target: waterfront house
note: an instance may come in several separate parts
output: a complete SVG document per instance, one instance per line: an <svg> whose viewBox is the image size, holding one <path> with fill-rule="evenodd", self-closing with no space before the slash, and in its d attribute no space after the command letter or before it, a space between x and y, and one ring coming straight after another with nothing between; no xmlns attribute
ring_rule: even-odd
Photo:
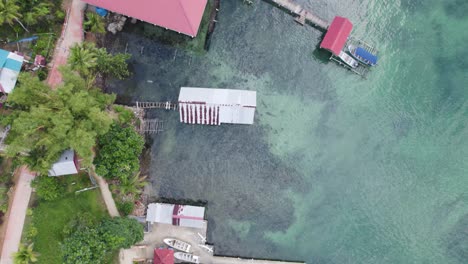
<svg viewBox="0 0 468 264"><path fill-rule="evenodd" d="M182 87L178 98L180 122L191 124L218 125L223 123L238 124L253 124L256 107L256 91L224 89L204 88Z"/></svg>
<svg viewBox="0 0 468 264"><path fill-rule="evenodd" d="M207 2L207 0L131 0L84 0L86 3L117 13L137 19L193 37L197 35L199 28Z"/></svg>
<svg viewBox="0 0 468 264"><path fill-rule="evenodd" d="M62 154L56 163L53 164L51 169L49 171L49 176L57 176L68 175L77 174L79 170L79 163L77 157L74 152L73 150L67 150L62 153Z"/></svg>
<svg viewBox="0 0 468 264"><path fill-rule="evenodd" d="M352 23L346 18L338 16L336 16L330 25L327 31L323 40L320 45L320 47L329 51L335 56L339 56L341 51L342 51L351 32L353 27Z"/></svg>
<svg viewBox="0 0 468 264"><path fill-rule="evenodd" d="M7 94L11 93L15 87L23 62L23 56L15 53L0 49L0 93Z"/></svg>
<svg viewBox="0 0 468 264"><path fill-rule="evenodd" d="M203 228L207 222L204 220L205 208L203 207L186 205L182 205L161 203L152 203L148 205L146 221L151 223L156 223L171 224L177 226L189 227L196 228Z"/></svg>

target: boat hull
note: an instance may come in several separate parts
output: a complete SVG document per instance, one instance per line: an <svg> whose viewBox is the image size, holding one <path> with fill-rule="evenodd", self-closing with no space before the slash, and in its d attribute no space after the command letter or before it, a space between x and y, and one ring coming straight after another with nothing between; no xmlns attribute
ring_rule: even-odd
<svg viewBox="0 0 468 264"><path fill-rule="evenodd" d="M352 45L350 45L347 47L349 52L352 57L361 63L367 66L375 66L376 64L368 61L357 55L356 52L357 47Z"/></svg>
<svg viewBox="0 0 468 264"><path fill-rule="evenodd" d="M166 238L162 241L168 246L180 251L184 252L189 253L191 249L191 244L187 243L188 242L183 241L173 238Z"/></svg>
<svg viewBox="0 0 468 264"><path fill-rule="evenodd" d="M175 254L174 252L174 258L178 259L179 260L184 262L195 263L199 263L199 256L196 256L192 254L180 252L176 252Z"/></svg>

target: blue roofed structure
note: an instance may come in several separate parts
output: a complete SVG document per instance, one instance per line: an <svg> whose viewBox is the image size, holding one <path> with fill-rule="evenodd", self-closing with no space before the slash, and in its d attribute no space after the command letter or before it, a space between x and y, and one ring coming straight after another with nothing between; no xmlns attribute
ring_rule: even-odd
<svg viewBox="0 0 468 264"><path fill-rule="evenodd" d="M0 92L8 94L13 90L16 84L17 79L21 69L23 61L23 56L4 50L0 49Z"/></svg>
<svg viewBox="0 0 468 264"><path fill-rule="evenodd" d="M377 56L374 55L369 52L363 48L361 47L357 47L356 51L356 55L369 62L369 64L373 65L377 64L377 60L378 60Z"/></svg>

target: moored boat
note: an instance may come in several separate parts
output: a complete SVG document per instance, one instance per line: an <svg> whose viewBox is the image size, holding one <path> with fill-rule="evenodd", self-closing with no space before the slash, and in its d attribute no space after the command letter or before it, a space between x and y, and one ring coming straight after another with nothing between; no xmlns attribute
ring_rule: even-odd
<svg viewBox="0 0 468 264"><path fill-rule="evenodd" d="M165 244L177 250L189 253L191 248L191 245L188 243L184 241L173 238L165 238L163 241Z"/></svg>
<svg viewBox="0 0 468 264"><path fill-rule="evenodd" d="M341 51L339 55L339 58L349 66L352 68L356 68L359 64L357 61L347 54L345 52Z"/></svg>
<svg viewBox="0 0 468 264"><path fill-rule="evenodd" d="M377 60L378 60L377 56L371 53L365 49L361 47L352 45L348 45L348 50L352 56L360 62L366 65L370 66L374 66L377 64Z"/></svg>
<svg viewBox="0 0 468 264"><path fill-rule="evenodd" d="M199 256L194 255L189 253L179 252L175 252L174 255L175 258L182 261L192 263L199 263Z"/></svg>

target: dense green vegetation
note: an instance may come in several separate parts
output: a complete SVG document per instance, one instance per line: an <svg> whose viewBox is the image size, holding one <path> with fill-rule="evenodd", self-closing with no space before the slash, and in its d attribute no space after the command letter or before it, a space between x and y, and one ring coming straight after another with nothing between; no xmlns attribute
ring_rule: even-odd
<svg viewBox="0 0 468 264"><path fill-rule="evenodd" d="M64 84L54 91L39 79L27 74L22 74L19 79L19 84L9 96L7 102L12 110L10 115L2 118L1 123L13 125L7 139L6 155L10 157L18 157L25 163L29 165L31 169L45 174L65 149L72 149L83 159L82 163L85 167L91 164L93 156L92 149L95 144L97 137L106 133L112 122L111 118L106 111L114 100L115 96L102 93L99 89L93 87L82 78L64 67L62 73Z"/></svg>
<svg viewBox="0 0 468 264"><path fill-rule="evenodd" d="M8 195L8 191L13 183L12 182L14 167L15 167L11 160L5 158L0 156L0 223L2 222L1 215L7 211L8 203L9 199Z"/></svg>
<svg viewBox="0 0 468 264"><path fill-rule="evenodd" d="M104 20L101 16L94 12L87 12L86 15L86 20L84 23L85 30L93 33L97 33L100 34L105 33L105 24Z"/></svg>
<svg viewBox="0 0 468 264"><path fill-rule="evenodd" d="M126 180L139 170L139 158L144 146L144 139L131 127L123 127L117 124L113 124L107 133L99 137L98 144L98 153L94 162L96 166L96 172L100 175L107 178L112 179Z"/></svg>
<svg viewBox="0 0 468 264"><path fill-rule="evenodd" d="M82 77L93 79L97 74L108 75L120 79L126 78L131 75L128 69L127 61L130 57L130 54L120 53L113 55L107 52L106 48L97 48L94 43L86 42L78 46L78 44L71 48L71 53L68 61L72 69L78 71Z"/></svg>
<svg viewBox="0 0 468 264"><path fill-rule="evenodd" d="M6 40L12 40L37 33L42 33L55 32L61 25L65 16L64 12L61 9L62 0L0 0L0 36Z"/></svg>
<svg viewBox="0 0 468 264"><path fill-rule="evenodd" d="M70 264L80 263L87 264L102 263L106 254L120 248L128 248L132 245L143 239L143 226L133 219L125 218L114 218L110 219L105 219L97 225L90 227L82 223L77 224L76 230L70 237L66 238L62 246L63 263Z"/></svg>
<svg viewBox="0 0 468 264"><path fill-rule="evenodd" d="M51 177L47 176L43 175L45 176L40 176L35 179L32 184L32 185L35 189L36 193L39 198L44 200L47 201L51 201L61 197L64 195L65 187L60 183L58 178L56 177Z"/></svg>
<svg viewBox="0 0 468 264"><path fill-rule="evenodd" d="M35 244L34 248L40 255L38 263L56 264L63 263L60 253L61 245L66 238L75 230L75 222L78 221L84 222L91 226L96 224L106 217L107 213L98 190L93 190L75 194L72 192L66 193L64 197L51 201L40 201L37 207L33 209L33 213L30 225L26 229L26 238ZM66 176L70 179L77 179L73 176Z"/></svg>

